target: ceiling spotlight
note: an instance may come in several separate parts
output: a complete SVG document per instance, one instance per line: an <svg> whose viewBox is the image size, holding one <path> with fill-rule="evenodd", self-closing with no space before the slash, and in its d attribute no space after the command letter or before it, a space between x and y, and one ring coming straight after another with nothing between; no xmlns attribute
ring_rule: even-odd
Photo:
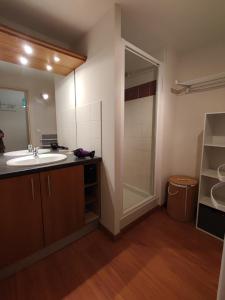
<svg viewBox="0 0 225 300"><path fill-rule="evenodd" d="M48 64L46 66L47 71L51 71L52 70L52 66Z"/></svg>
<svg viewBox="0 0 225 300"><path fill-rule="evenodd" d="M47 100L49 99L49 95L46 93L42 93L41 95L42 99Z"/></svg>
<svg viewBox="0 0 225 300"><path fill-rule="evenodd" d="M25 57L21 56L19 59L21 64L26 65L28 64L28 59Z"/></svg>
<svg viewBox="0 0 225 300"><path fill-rule="evenodd" d="M26 54L30 55L34 52L33 51L32 47L26 44L26 45L23 46L24 50L26 53Z"/></svg>
<svg viewBox="0 0 225 300"><path fill-rule="evenodd" d="M56 63L60 61L60 58L58 56L54 56L54 60Z"/></svg>

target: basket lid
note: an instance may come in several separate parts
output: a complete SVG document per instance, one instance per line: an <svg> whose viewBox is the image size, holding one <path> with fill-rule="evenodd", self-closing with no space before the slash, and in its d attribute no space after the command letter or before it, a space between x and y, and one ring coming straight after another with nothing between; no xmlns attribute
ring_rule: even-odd
<svg viewBox="0 0 225 300"><path fill-rule="evenodd" d="M170 176L169 178L169 182L172 183L185 186L196 186L198 184L198 180L194 178L188 176L174 175L175 176Z"/></svg>

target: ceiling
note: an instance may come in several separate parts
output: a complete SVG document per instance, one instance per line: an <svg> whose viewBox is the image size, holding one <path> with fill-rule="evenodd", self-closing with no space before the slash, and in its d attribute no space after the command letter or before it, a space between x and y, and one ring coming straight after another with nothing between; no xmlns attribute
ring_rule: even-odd
<svg viewBox="0 0 225 300"><path fill-rule="evenodd" d="M91 28L112 6L116 2L121 4L123 16L122 20L123 28L123 36L128 40L138 45L146 50L151 49L158 49L167 46L173 47L180 53L189 51L193 49L220 42L225 40L225 0L219 0L129 0L40 0L0 0L0 12L5 14L0 16L0 20L9 20L57 40L69 44L74 41Z"/></svg>

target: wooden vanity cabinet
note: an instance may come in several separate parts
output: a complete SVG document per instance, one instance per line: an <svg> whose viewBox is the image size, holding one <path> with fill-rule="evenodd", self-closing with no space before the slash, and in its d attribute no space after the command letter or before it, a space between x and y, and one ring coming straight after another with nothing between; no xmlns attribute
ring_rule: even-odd
<svg viewBox="0 0 225 300"><path fill-rule="evenodd" d="M40 173L41 187L43 206L44 233L45 239L45 245L48 245L69 235L84 226L84 182L83 167L81 164L80 166L70 167Z"/></svg>
<svg viewBox="0 0 225 300"><path fill-rule="evenodd" d="M19 176L0 180L0 267L11 264L18 260L30 255L44 246L42 211L40 185L39 174L33 174L31 175Z"/></svg>
<svg viewBox="0 0 225 300"><path fill-rule="evenodd" d="M83 165L63 168L22 176L18 176L0 180L0 268L14 263L19 260L24 258L53 243L68 236L84 226L84 211L84 182Z"/></svg>

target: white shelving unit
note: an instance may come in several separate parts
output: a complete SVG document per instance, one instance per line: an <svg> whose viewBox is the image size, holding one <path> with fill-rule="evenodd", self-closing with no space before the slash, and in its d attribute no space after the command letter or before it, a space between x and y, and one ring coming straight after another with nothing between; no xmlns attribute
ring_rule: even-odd
<svg viewBox="0 0 225 300"><path fill-rule="evenodd" d="M213 202L211 192L212 188L220 182L218 175L218 167L225 164L225 112L223 113L207 113L205 116L205 123L203 144L201 168L200 176L197 220L196 224L198 229L204 230L208 233L217 237L223 239L225 231L225 182L219 186L218 192L214 192L214 198L218 197L218 201L219 205L215 205L215 198Z"/></svg>

